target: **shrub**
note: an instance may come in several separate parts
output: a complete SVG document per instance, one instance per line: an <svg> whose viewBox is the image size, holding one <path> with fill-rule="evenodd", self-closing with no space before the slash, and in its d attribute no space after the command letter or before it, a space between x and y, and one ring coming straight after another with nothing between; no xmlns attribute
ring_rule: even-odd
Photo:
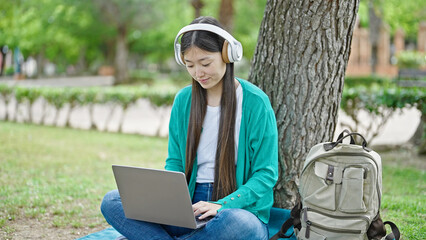
<svg viewBox="0 0 426 240"><path fill-rule="evenodd" d="M345 88L351 88L359 86L364 86L368 87L375 86L389 86L393 84L392 80L388 78L373 75L371 76L352 77L350 76L345 77L344 84Z"/></svg>
<svg viewBox="0 0 426 240"><path fill-rule="evenodd" d="M426 54L424 53L413 51L404 51L399 54L397 60L398 58L398 60L397 64L399 68L418 69L425 67L426 67Z"/></svg>

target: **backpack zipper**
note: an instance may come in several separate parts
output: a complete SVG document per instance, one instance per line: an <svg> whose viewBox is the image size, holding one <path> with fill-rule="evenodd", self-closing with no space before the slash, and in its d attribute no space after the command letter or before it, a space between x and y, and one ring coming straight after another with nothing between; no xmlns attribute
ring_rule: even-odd
<svg viewBox="0 0 426 240"><path fill-rule="evenodd" d="M322 230L327 231L338 233L359 234L363 233L362 232L361 230L345 230L327 227L324 226L313 222L307 219L307 212L308 208L306 208L306 210L304 212L304 220L306 224L305 238L309 239L310 237L310 230L311 226ZM349 218L347 217L339 217L342 218ZM328 215L323 214L326 216Z"/></svg>
<svg viewBox="0 0 426 240"><path fill-rule="evenodd" d="M308 233L310 230L310 226L312 226L319 229L326 231L337 233L341 233L356 234L360 234L363 232L360 230L346 230L338 229L334 228L326 227L322 225L314 223L308 220L309 221L306 221L307 226L306 231L305 237L308 238L310 234Z"/></svg>

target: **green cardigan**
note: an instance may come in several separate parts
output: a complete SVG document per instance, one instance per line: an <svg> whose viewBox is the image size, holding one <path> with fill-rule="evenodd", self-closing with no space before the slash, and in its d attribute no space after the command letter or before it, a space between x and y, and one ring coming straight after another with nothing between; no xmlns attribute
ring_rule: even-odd
<svg viewBox="0 0 426 240"><path fill-rule="evenodd" d="M236 176L237 190L233 193L215 203L223 205L218 211L228 208L238 208L247 210L253 213L262 221L267 224L269 220L270 210L273 204L273 189L278 177L278 139L275 115L267 95L257 87L249 82L241 79L238 79L242 87L243 92L242 113L236 169ZM175 98L172 109L169 127L168 155L165 166L165 170L184 172L185 166L185 158L186 144L191 102L191 94L192 87L188 86L179 91ZM195 188L197 171L197 161L195 160L191 177L188 187L192 199Z"/></svg>

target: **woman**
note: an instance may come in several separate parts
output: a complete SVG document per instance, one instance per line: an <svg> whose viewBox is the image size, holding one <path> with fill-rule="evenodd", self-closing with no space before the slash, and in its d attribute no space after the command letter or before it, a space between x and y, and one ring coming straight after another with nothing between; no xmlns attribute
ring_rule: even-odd
<svg viewBox="0 0 426 240"><path fill-rule="evenodd" d="M168 155L165 170L185 172L193 204L194 215L202 218L213 217L204 227L195 230L125 219L117 190L108 193L104 198L101 209L107 221L118 231L129 239L268 239L268 227L269 213L273 203L273 187L277 181L278 143L275 115L268 98L261 90L249 82L234 77L234 62L241 59L242 51L240 43L222 29L217 21L210 17L199 17L181 31L175 40L176 60L185 67L192 78L192 86L185 87L176 95L171 114L169 133ZM181 45L177 41L181 34Z"/></svg>

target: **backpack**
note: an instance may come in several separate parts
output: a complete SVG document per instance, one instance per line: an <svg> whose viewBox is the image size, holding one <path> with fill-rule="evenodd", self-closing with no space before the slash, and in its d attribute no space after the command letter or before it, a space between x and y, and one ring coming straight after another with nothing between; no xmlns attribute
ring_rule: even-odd
<svg viewBox="0 0 426 240"><path fill-rule="evenodd" d="M321 143L312 147L306 158L300 179L299 190L300 196L295 206L291 211L291 216L282 226L280 231L270 239L274 240L281 238L289 238L294 234L300 240L308 239L312 240L367 239L400 239L400 232L394 223L381 221L379 212L381 203L382 185L382 169L380 156L374 151L366 147L367 143L363 136L358 133L351 133L345 129L339 136L336 142ZM361 145L356 145L353 136L360 136L363 141ZM385 224L390 225L393 232L386 236ZM290 236L284 235L291 226L294 226L294 233ZM344 144L343 139L350 136L350 144Z"/></svg>

